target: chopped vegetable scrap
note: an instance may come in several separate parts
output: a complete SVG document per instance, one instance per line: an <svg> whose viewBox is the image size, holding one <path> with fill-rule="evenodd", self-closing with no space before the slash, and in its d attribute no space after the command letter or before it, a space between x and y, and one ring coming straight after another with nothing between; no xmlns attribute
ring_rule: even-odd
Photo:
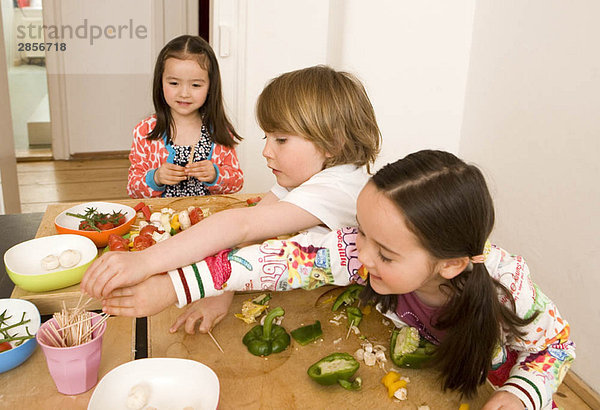
<svg viewBox="0 0 600 410"><path fill-rule="evenodd" d="M235 316L243 321L248 324L255 323L257 318L268 308L268 302L271 298L271 294L263 294L253 299L243 302L241 313L236 313Z"/></svg>
<svg viewBox="0 0 600 410"><path fill-rule="evenodd" d="M364 361L365 365L369 366L373 366L377 364L381 369L385 370L385 364L387 363L387 359L385 355L386 348L383 346L378 344L374 345L366 339L361 345L361 347L354 353L354 357L359 361Z"/></svg>
<svg viewBox="0 0 600 410"><path fill-rule="evenodd" d="M96 208L90 207L86 209L84 214L66 213L66 215L76 217L82 219L79 225L79 230L90 231L100 231L112 229L125 223L126 219L125 215L120 211L113 211L111 214L98 212Z"/></svg>
<svg viewBox="0 0 600 410"><path fill-rule="evenodd" d="M362 384L362 380L358 377L353 381L348 380L353 376L360 366L359 362L347 353L337 352L339 353L333 353L321 359L309 367L307 372L311 379L320 384L325 385L332 385L336 383L349 390L356 390L360 388Z"/></svg>
<svg viewBox="0 0 600 410"><path fill-rule="evenodd" d="M413 327L407 326L400 329L395 329L392 334L390 342L391 358L395 365L402 367L420 368L430 361L436 349L435 345L427 341L420 336L418 330Z"/></svg>
<svg viewBox="0 0 600 410"><path fill-rule="evenodd" d="M242 341L250 353L256 356L267 356L273 353L278 353L286 349L290 343L290 337L283 327L273 324L273 320L277 317L283 316L285 312L282 307L277 307L269 312L265 318L264 325L256 325L244 336Z"/></svg>
<svg viewBox="0 0 600 410"><path fill-rule="evenodd" d="M28 326L25 327L26 335L19 335L14 333L14 329L22 325L25 325L31 321L30 319L25 319L26 315L25 311L18 322L10 324L6 321L12 320L12 315L8 315L8 310L4 310L0 315L0 352L12 349L13 347L21 345L25 341L34 337L35 335L30 334Z"/></svg>
<svg viewBox="0 0 600 410"><path fill-rule="evenodd" d="M398 373L394 371L389 371L381 380L381 381L387 389L389 398L395 398L399 400L407 400L407 393L406 384L410 381L408 377L403 377Z"/></svg>
<svg viewBox="0 0 600 410"><path fill-rule="evenodd" d="M348 326L354 326L358 327L361 321L362 321L363 315L362 311L357 307L354 307L350 306L346 308L346 312L348 317Z"/></svg>
<svg viewBox="0 0 600 410"><path fill-rule="evenodd" d="M332 307L332 311L337 311L340 307L345 306L349 306L353 304L360 294L365 287L357 284L352 284L347 287L337 298L334 302Z"/></svg>
<svg viewBox="0 0 600 410"><path fill-rule="evenodd" d="M323 334L320 321L317 320L314 324L306 325L291 331L291 335L299 344L303 346L318 339Z"/></svg>

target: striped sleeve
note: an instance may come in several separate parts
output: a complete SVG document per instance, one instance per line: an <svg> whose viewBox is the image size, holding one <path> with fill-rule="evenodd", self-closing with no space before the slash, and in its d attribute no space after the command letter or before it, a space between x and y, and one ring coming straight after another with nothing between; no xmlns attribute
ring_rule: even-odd
<svg viewBox="0 0 600 410"><path fill-rule="evenodd" d="M359 279L360 273L355 243L356 229L349 228L327 233L306 232L284 240L270 240L260 244L232 250L225 250L200 262L168 272L178 297L178 308L201 298L219 295L226 290L233 291L284 291L301 288L310 290L326 285L335 285L344 286Z"/></svg>

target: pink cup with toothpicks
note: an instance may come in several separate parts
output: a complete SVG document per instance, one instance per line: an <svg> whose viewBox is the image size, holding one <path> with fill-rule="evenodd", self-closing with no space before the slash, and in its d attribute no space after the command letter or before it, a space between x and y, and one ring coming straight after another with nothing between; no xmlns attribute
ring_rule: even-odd
<svg viewBox="0 0 600 410"><path fill-rule="evenodd" d="M66 395L75 395L83 393L89 390L97 384L101 357L103 336L107 326L101 315L91 312L91 320L92 328L97 324L96 328L91 332L92 336L91 341L69 347L54 347L58 344L48 336L50 331L59 328L54 318L48 320L41 326L36 336L37 341L45 355L49 371L59 392ZM54 329L49 329L50 325Z"/></svg>

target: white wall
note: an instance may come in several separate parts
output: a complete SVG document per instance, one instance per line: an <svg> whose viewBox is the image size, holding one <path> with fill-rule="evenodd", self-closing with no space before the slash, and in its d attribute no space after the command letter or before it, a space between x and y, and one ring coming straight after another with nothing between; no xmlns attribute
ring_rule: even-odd
<svg viewBox="0 0 600 410"><path fill-rule="evenodd" d="M247 21L239 23L222 3L215 16L215 26L225 24L236 30L245 30L247 34L236 32L234 36L245 55L240 58L236 54L220 59L226 98L235 108L234 123L245 140L237 149L245 175L244 192L265 192L272 185L273 179L262 158L262 132L255 122L254 107L257 98L268 80L284 72L319 64L328 64L338 69L352 72L364 82L376 112L384 141L382 153L376 165L381 166L417 149L429 147L458 151L472 29L474 0L454 4L434 0L423 2L338 0L284 1L270 0L258 2L242 2L247 9ZM244 76L239 94L228 88L228 74L235 81ZM217 28L214 28L212 45L218 51L220 46ZM232 70L231 65L245 66L241 74ZM236 102L240 97L242 104Z"/></svg>
<svg viewBox="0 0 600 410"><path fill-rule="evenodd" d="M572 336L577 345L577 358L572 369L594 389L600 391L599 362L595 353L600 339L600 276L594 263L600 259L600 115L600 51L598 47L600 4L594 0L574 2L553 1L505 2L482 0L477 2L460 153L465 158L481 165L486 171L494 191L497 219L493 239L508 250L523 255L528 262L534 279L554 302L571 325Z"/></svg>
<svg viewBox="0 0 600 410"><path fill-rule="evenodd" d="M377 0L368 2L357 0L343 1L345 12L341 61L337 67L353 72L364 81L375 109L384 143L377 167L396 160L413 151L425 148L435 148L458 152L471 39L474 8L475 1L448 2L436 0L418 1L395 1Z"/></svg>

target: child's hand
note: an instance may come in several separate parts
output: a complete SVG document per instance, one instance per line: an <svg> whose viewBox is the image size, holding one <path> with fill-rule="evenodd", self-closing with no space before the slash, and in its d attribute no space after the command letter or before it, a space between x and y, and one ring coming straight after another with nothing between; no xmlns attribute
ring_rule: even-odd
<svg viewBox="0 0 600 410"><path fill-rule="evenodd" d="M188 178L187 177L184 167L170 163L164 163L157 169L154 175L154 179L157 184L162 185L174 185Z"/></svg>
<svg viewBox="0 0 600 410"><path fill-rule="evenodd" d="M118 316L139 317L150 316L158 313L177 302L177 297L170 278L166 273L152 276L144 281L132 287L120 288L113 291L107 298L103 300L103 312L113 315Z"/></svg>
<svg viewBox="0 0 600 410"><path fill-rule="evenodd" d="M220 295L198 300L189 305L185 312L178 317L170 329L170 333L174 333L185 323L185 331L189 334L194 334L196 322L200 320L199 333L207 333L226 316L232 301L234 294L233 290Z"/></svg>
<svg viewBox="0 0 600 410"><path fill-rule="evenodd" d="M493 394L481 410L522 410L526 408L519 398L515 395L506 391L497 391L493 393Z"/></svg>
<svg viewBox="0 0 600 410"><path fill-rule="evenodd" d="M200 181L210 183L214 182L216 175L216 171L213 164L210 160L203 160L201 161L188 163L185 168L186 175L194 177Z"/></svg>
<svg viewBox="0 0 600 410"><path fill-rule="evenodd" d="M149 276L148 272L152 269L144 266L148 258L144 258L141 252L109 252L97 259L90 265L83 278L80 285L83 292L97 299L101 299L119 287L131 286L141 282Z"/></svg>

